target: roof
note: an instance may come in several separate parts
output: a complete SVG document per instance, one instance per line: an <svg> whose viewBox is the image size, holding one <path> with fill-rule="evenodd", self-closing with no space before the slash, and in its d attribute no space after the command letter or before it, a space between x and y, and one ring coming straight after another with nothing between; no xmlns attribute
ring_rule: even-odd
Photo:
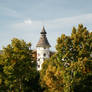
<svg viewBox="0 0 92 92"><path fill-rule="evenodd" d="M45 30L44 25L40 34L47 34Z"/></svg>
<svg viewBox="0 0 92 92"><path fill-rule="evenodd" d="M40 39L37 44L36 47L43 47L47 48L51 47L46 36L47 33L46 32L44 27L43 27L41 32L40 35L41 33Z"/></svg>

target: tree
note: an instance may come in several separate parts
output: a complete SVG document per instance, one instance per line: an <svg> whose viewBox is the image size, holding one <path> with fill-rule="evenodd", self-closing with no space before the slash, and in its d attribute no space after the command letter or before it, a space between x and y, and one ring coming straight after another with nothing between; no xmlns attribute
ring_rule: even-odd
<svg viewBox="0 0 92 92"><path fill-rule="evenodd" d="M53 55L51 58L46 60L42 66L43 68L40 72L40 74L41 84L44 89L44 92L61 92L63 89L63 81L61 73L62 73L61 68L61 62L58 62L56 56L57 55Z"/></svg>
<svg viewBox="0 0 92 92"><path fill-rule="evenodd" d="M61 61L62 61L62 58L64 62L65 61L69 62L74 61L74 62L78 61L78 58L86 58L84 57L90 58L90 54L92 51L92 33L88 32L88 31L85 26L84 28L82 24L81 23L78 27L78 28L77 30L74 26L71 34L71 36L65 36L64 34L60 37L58 38L57 42L56 49L58 52L58 56Z"/></svg>
<svg viewBox="0 0 92 92"><path fill-rule="evenodd" d="M91 92L92 90L92 60L89 60L86 58L82 59L80 59L76 62L71 62L71 63L68 68L67 66L63 71L63 78L64 88L64 92Z"/></svg>
<svg viewBox="0 0 92 92"><path fill-rule="evenodd" d="M0 68L1 66L0 73L1 71L0 76L2 82L0 82L2 86L3 83L6 88L7 88L6 91L6 92L10 91L9 92L15 91L13 92L24 92L25 89L27 85L25 85L25 81L27 84L29 81L32 82L29 80L35 80L35 79L37 75L36 64L35 60L32 56L32 50L30 49L31 45L31 43L27 43L23 40L20 40L16 38L12 39L12 40L11 44L7 45L7 47L4 47L2 51L2 55L1 53L0 58L1 56L0 61ZM34 92L32 88L31 87L34 85L30 85L30 89L32 89L29 91ZM0 91L2 88L3 87L0 87Z"/></svg>
<svg viewBox="0 0 92 92"><path fill-rule="evenodd" d="M92 61L89 59L91 58L90 55L92 52L92 33L88 32L88 31L85 26L84 28L83 25L79 25L77 30L75 27L73 28L71 36L67 36L63 35L59 38L58 39L56 48L58 52L58 57L59 61L62 61L63 60L62 64L66 67L68 66L67 65L67 64L69 65L68 68L66 68L65 67L64 73L65 71L65 76L63 76L67 78L64 79L68 81L66 82L65 80L65 85L69 87L65 89L70 89L66 92L71 92L71 90L73 91L72 87L74 86L74 83L76 84L76 82L74 82L73 81L73 77L74 79L75 80L77 80L77 76L71 76L76 72L76 73L80 73L79 70L80 72L80 67L79 67L80 65L79 64L78 63L80 59L82 63L84 60L85 58L89 60L87 62L91 64ZM83 78L84 78L88 79L86 75L84 76L82 76L83 74L84 75L82 71L84 70L81 70L81 76L80 76L79 75L79 80L81 77L81 80L80 81L84 81L85 79L83 80ZM72 69L76 67L76 65L77 63L79 66L77 66L77 70L75 71L75 69ZM71 67L71 63L74 63L74 67L72 68L69 67ZM84 84L85 86L87 86L82 88L87 92L89 92L84 89L85 88L88 86ZM87 68L85 64L84 66L83 62L82 65L86 68L85 69ZM79 92L79 90L81 90L81 87L78 91L78 89L76 89L77 91L78 92ZM86 83L88 82L86 79ZM90 84L91 86L92 84L92 83ZM88 71L87 74L88 76ZM91 78L90 81L92 80ZM80 91L81 92L82 92L84 91ZM72 77L72 79L70 78ZM82 82L78 82L80 83ZM76 86L74 87L76 88ZM90 72L91 74L91 71ZM67 76L66 75L67 73Z"/></svg>
<svg viewBox="0 0 92 92"><path fill-rule="evenodd" d="M91 84L92 78L91 79L92 73L92 69L91 67L92 63L92 59L91 55L92 51L92 32L89 32L85 26L84 28L82 24L79 24L78 28L73 27L72 31L71 36L66 36L65 34L61 35L62 36L57 39L56 51L57 50L56 54L52 60L50 59L48 60L48 64L44 63L43 66L41 73L42 77L42 83L43 81L45 86L51 90L54 89L54 92L84 92L85 89L85 92L91 92L92 90L91 85L92 87L92 82ZM53 79L53 76L58 78L59 78L60 83L59 83L61 86L61 82L63 86L62 91L58 90L56 90L57 85L51 88L52 84L54 85L56 83L58 84L57 80ZM59 74L56 76L56 73L58 70ZM48 82L49 84L48 80L50 81L50 85L47 85ZM44 68L45 64L48 67ZM89 83L90 83L90 85L86 85ZM86 88L88 87L89 89ZM59 67L59 71L58 69ZM49 90L48 92L50 92Z"/></svg>

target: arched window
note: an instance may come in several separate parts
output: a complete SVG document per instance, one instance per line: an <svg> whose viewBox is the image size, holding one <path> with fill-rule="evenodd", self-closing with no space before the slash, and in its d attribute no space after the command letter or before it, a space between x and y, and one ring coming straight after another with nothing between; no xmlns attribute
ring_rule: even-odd
<svg viewBox="0 0 92 92"><path fill-rule="evenodd" d="M38 65L38 68L40 68L40 65Z"/></svg>
<svg viewBox="0 0 92 92"><path fill-rule="evenodd" d="M46 53L44 53L43 56L46 56Z"/></svg>
<svg viewBox="0 0 92 92"><path fill-rule="evenodd" d="M40 59L37 60L40 61Z"/></svg>
<svg viewBox="0 0 92 92"><path fill-rule="evenodd" d="M45 46L44 49L46 49Z"/></svg>

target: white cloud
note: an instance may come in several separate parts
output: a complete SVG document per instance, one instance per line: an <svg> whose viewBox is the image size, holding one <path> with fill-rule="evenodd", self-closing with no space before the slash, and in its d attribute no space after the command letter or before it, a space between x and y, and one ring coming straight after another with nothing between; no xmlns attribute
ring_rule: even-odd
<svg viewBox="0 0 92 92"><path fill-rule="evenodd" d="M24 24L32 24L32 20L30 19L26 20L24 20Z"/></svg>
<svg viewBox="0 0 92 92"><path fill-rule="evenodd" d="M92 23L92 12L91 14L87 14L78 16L68 17L63 18L59 18L52 20L46 22L48 22L48 26L55 27L53 28L57 27L55 28L61 28L69 26L74 26L74 25L82 23L83 24L91 25Z"/></svg>
<svg viewBox="0 0 92 92"><path fill-rule="evenodd" d="M41 21L42 20L33 21L35 20L32 21L31 19L25 20L22 22L14 24L13 25L12 27L15 29L20 30L34 30L32 29L37 30L40 28L44 25L46 28L51 29L51 31L55 30L53 31L57 30L55 31L59 30L57 31L62 30L62 32L65 32L67 29L69 32L69 29L71 33L71 31L73 26L77 26L78 24L82 24L88 28L88 30L92 30L92 13L88 14L86 14L78 16L68 17L63 18L59 18L51 20L47 20Z"/></svg>
<svg viewBox="0 0 92 92"><path fill-rule="evenodd" d="M41 30L39 28L42 26L41 23L42 25L41 21L33 21L29 19L30 20L25 20L20 22L16 22L16 23L10 25L12 29L15 29L13 30L17 31L30 30L31 33L33 30L39 30L37 31Z"/></svg>

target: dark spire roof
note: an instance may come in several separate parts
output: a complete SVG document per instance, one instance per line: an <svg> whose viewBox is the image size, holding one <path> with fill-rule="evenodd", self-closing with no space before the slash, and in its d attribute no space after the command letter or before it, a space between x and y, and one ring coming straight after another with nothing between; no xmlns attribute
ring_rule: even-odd
<svg viewBox="0 0 92 92"><path fill-rule="evenodd" d="M45 30L44 25L41 32L41 34L47 34Z"/></svg>
<svg viewBox="0 0 92 92"><path fill-rule="evenodd" d="M48 47L47 48L51 47L47 39L46 34L47 34L44 27L43 27L41 32L40 35L41 33L40 39L37 44L36 47L46 47L44 48Z"/></svg>

